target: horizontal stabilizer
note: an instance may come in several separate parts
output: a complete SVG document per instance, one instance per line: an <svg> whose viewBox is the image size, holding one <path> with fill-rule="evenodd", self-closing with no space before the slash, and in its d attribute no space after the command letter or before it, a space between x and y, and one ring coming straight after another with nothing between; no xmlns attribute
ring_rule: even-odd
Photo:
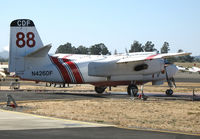
<svg viewBox="0 0 200 139"><path fill-rule="evenodd" d="M52 46L51 45L50 43L49 45L47 45L38 49L35 51L27 55L26 57L46 57L44 56L48 55L48 53Z"/></svg>
<svg viewBox="0 0 200 139"><path fill-rule="evenodd" d="M129 57L121 59L118 61L117 60L117 64L122 64L126 63L137 62L151 60L155 59L168 58L172 57L181 56L190 55L191 53L182 52L180 53L170 53L158 54L148 55L136 56L132 55Z"/></svg>

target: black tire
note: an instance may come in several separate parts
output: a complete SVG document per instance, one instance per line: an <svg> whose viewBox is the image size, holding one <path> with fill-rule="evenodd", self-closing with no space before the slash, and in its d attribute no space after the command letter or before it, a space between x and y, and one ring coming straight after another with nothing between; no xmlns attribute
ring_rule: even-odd
<svg viewBox="0 0 200 139"><path fill-rule="evenodd" d="M51 83L47 82L46 83L46 87L50 87L51 85Z"/></svg>
<svg viewBox="0 0 200 139"><path fill-rule="evenodd" d="M171 96L173 94L173 90L171 89L167 89L165 93L167 94L165 95Z"/></svg>
<svg viewBox="0 0 200 139"><path fill-rule="evenodd" d="M138 94L138 87L135 85L132 84L128 86L127 91L128 95L132 96L131 95L132 92L134 97L136 97Z"/></svg>
<svg viewBox="0 0 200 139"><path fill-rule="evenodd" d="M107 87L95 87L95 89L96 93L101 94L104 92Z"/></svg>

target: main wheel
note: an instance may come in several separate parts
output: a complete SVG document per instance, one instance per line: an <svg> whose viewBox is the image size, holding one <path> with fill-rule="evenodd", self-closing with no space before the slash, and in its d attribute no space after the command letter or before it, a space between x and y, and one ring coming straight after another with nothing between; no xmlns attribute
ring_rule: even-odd
<svg viewBox="0 0 200 139"><path fill-rule="evenodd" d="M101 94L104 92L107 87L95 87L95 89L96 93Z"/></svg>
<svg viewBox="0 0 200 139"><path fill-rule="evenodd" d="M132 96L131 95L131 93L134 97L137 96L138 92L138 87L136 85L132 84L128 86L127 91L128 95Z"/></svg>
<svg viewBox="0 0 200 139"><path fill-rule="evenodd" d="M51 83L50 82L46 82L46 87L51 87Z"/></svg>
<svg viewBox="0 0 200 139"><path fill-rule="evenodd" d="M173 90L171 89L167 89L165 93L167 94L165 95L171 96L173 94Z"/></svg>

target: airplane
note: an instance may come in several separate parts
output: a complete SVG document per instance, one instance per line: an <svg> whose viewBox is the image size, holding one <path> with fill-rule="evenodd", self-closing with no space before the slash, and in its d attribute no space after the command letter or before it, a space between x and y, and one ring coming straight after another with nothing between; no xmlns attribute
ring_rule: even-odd
<svg viewBox="0 0 200 139"><path fill-rule="evenodd" d="M8 65L0 65L0 76L4 78L9 74L8 69Z"/></svg>
<svg viewBox="0 0 200 139"><path fill-rule="evenodd" d="M199 73L200 75L200 68L194 66L190 68L188 67L177 66L178 70L182 72L196 73Z"/></svg>
<svg viewBox="0 0 200 139"><path fill-rule="evenodd" d="M187 71L191 73L197 73L197 71L200 75L200 68L194 66L190 68L186 68L186 72Z"/></svg>
<svg viewBox="0 0 200 139"><path fill-rule="evenodd" d="M91 55L69 54L61 54L49 55L48 53L51 47L51 44L44 46L42 41L36 29L33 21L29 19L18 19L11 22L10 27L10 41L9 48L10 46L9 61L9 72L15 72L16 76L17 76L24 80L30 80L38 82L44 82L76 84L89 84L94 85L94 90L99 94L103 93L108 86L115 86L124 85L128 86L127 88L127 92L130 96L132 94L136 97L138 93L138 89L137 85L143 85L148 82L152 82L152 85L159 85L163 84L164 80L167 80L170 89L165 90L167 95L172 95L174 91L170 88L175 84L173 77L177 71L176 65L171 64L167 64L164 59L167 58L177 56L189 55L192 53L176 53L158 54L154 52L140 52L121 55Z"/></svg>
<svg viewBox="0 0 200 139"><path fill-rule="evenodd" d="M194 67L188 69L192 72L196 72L194 73L198 72L200 75L200 68L198 67L192 66Z"/></svg>
<svg viewBox="0 0 200 139"><path fill-rule="evenodd" d="M176 66L179 71L184 72L186 71L186 68L182 66Z"/></svg>

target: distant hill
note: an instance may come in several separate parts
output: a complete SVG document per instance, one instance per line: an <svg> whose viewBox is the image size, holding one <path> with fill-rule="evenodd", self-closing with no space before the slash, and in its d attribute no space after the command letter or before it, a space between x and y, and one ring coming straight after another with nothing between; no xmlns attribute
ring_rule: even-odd
<svg viewBox="0 0 200 139"><path fill-rule="evenodd" d="M7 59L8 59L9 55L9 52L4 50L5 51L1 51L0 54L0 58Z"/></svg>

